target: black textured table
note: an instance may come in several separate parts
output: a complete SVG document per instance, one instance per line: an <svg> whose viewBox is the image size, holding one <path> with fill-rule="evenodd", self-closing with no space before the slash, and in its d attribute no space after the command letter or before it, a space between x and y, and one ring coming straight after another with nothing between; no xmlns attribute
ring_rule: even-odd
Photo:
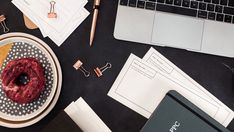
<svg viewBox="0 0 234 132"><path fill-rule="evenodd" d="M109 128L115 132L136 132L140 130L147 120L147 119L121 104L108 96L107 94L121 69L130 54L133 53L142 58L151 46L137 43L115 40L113 35L118 0L102 0L101 8L97 24L98 25L93 46L91 49L89 45L89 35L92 17L91 14L60 47L56 46L49 38L43 38L39 30L29 30L24 26L22 14L9 0L0 0L0 14L5 14L7 18L7 24L11 31L12 32L22 32L31 34L38 37L46 42L54 51L60 61L63 73L63 82L62 89L59 100L54 108L44 119L33 125L25 128L17 129L9 129L4 127L0 127L0 132L38 132L49 122L63 109L69 104L80 97L83 97L86 101L106 124ZM209 91L233 110L234 110L234 85L232 72L225 67L222 62L234 67L234 59L191 52L184 50L154 46L157 50L165 56L185 72ZM98 78L92 73L91 77L85 78L82 73L74 70L72 66L78 58L83 60L85 68L92 70L94 67L105 65L107 61L112 63L113 67L111 70L106 71L102 77ZM92 1L90 1L86 7L92 13ZM227 127L232 131L234 131L234 121Z"/></svg>

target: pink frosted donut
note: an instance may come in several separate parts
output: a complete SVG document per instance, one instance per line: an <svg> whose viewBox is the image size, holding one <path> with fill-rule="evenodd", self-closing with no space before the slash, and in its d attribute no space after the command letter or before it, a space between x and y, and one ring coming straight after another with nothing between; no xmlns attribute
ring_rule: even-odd
<svg viewBox="0 0 234 132"><path fill-rule="evenodd" d="M40 93L45 89L45 83L44 70L39 61L33 58L24 58L20 59L16 59L9 62L4 69L1 74L0 79L2 80L3 90L6 94L8 98L9 98L15 102L20 103L27 103L31 102L39 97ZM23 76L27 78L27 79L26 83L22 83L19 79Z"/></svg>

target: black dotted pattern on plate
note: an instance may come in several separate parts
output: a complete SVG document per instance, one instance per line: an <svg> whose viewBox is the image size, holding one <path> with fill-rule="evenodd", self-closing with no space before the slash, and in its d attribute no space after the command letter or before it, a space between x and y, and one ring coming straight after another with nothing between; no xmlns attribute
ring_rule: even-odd
<svg viewBox="0 0 234 132"><path fill-rule="evenodd" d="M53 87L53 73L51 65L48 59L44 53L39 49L36 46L32 45L22 42L15 42L12 47L10 51L1 68L0 69L0 74L4 68L9 61L13 59L31 57L35 58L40 61L45 71L46 82L46 86L44 91L43 91L38 99L30 103L24 104L19 104L12 101L7 97L2 89L2 83L0 80L0 112L1 112L10 116L23 116L31 114L36 111L40 109L46 101L49 96L50 96L52 87Z"/></svg>

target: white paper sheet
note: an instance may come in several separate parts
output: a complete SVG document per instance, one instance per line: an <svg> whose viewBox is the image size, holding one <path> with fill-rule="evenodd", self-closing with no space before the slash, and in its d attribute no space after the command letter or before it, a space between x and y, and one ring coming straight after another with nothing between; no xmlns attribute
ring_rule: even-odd
<svg viewBox="0 0 234 132"><path fill-rule="evenodd" d="M169 90L175 90L181 94L209 115L222 124L226 120L230 113L222 107L216 105L199 95L197 91L190 88L184 87L180 82L176 80L159 70L153 67L143 60L132 54L131 54L123 68L117 78L112 87L108 93L108 95L116 100L147 118L149 118L152 113L158 105Z"/></svg>
<svg viewBox="0 0 234 132"><path fill-rule="evenodd" d="M77 101L73 102L63 110L71 117L71 119L83 130L81 131L88 132L111 132L111 131L106 125L96 114L84 100L80 97Z"/></svg>
<svg viewBox="0 0 234 132"><path fill-rule="evenodd" d="M58 16L56 19L51 18L47 18L47 15L50 9L50 1L44 0L13 0L12 3L19 9L31 20L39 27L42 33L43 37L49 36L59 47L70 35L85 19L89 14L89 12L83 7L87 2L87 0L66 0L68 1L60 0L56 1L55 9Z"/></svg>
<svg viewBox="0 0 234 132"><path fill-rule="evenodd" d="M57 18L55 19L46 17L50 10L50 1L48 0L17 0L17 2L20 2L25 4L24 8L26 8L30 10L31 11L30 13L34 14L36 16L41 20L47 23L50 27L54 28L54 30L59 31L57 32L62 31L68 27L66 26L70 23L74 16L76 16L77 12L88 2L85 0L65 0L67 1L61 0L56 0L55 9L56 14L57 12Z"/></svg>
<svg viewBox="0 0 234 132"><path fill-rule="evenodd" d="M226 126L231 122L234 117L234 112L223 103L214 96L208 91L195 81L180 69L166 58L161 54L153 48L151 47L149 51L147 52L143 58L145 61L155 68L159 69L166 74L177 80L187 87L188 87L195 90L201 94L203 98L204 97L215 104L221 106L229 112L230 114L225 121L221 123L225 126Z"/></svg>

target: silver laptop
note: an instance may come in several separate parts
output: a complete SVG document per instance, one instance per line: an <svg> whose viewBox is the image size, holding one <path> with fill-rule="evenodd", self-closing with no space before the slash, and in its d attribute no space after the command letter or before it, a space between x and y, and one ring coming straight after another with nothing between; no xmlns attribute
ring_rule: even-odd
<svg viewBox="0 0 234 132"><path fill-rule="evenodd" d="M216 55L229 57L234 58L234 0L162 0L119 0L117 15L114 33L114 37L117 39L130 41L137 42L154 45L171 47L178 48L204 53Z"/></svg>

